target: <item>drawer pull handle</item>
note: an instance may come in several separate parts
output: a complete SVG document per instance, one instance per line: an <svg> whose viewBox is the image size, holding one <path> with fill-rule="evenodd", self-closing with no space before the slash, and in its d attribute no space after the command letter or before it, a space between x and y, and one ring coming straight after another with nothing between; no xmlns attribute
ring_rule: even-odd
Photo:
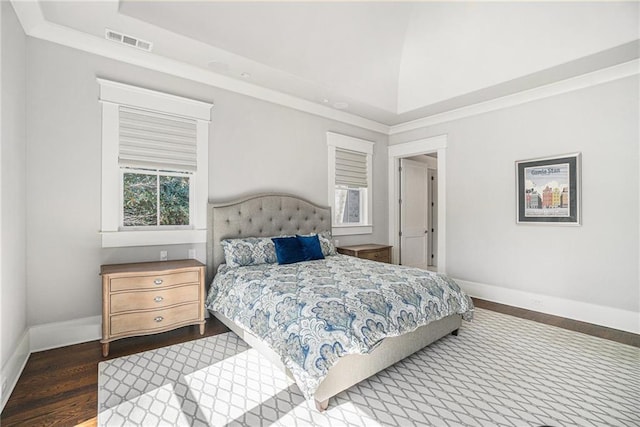
<svg viewBox="0 0 640 427"><path fill-rule="evenodd" d="M154 282L154 284L159 285L163 283L163 280L161 279L155 279Z"/></svg>
<svg viewBox="0 0 640 427"><path fill-rule="evenodd" d="M156 317L154 318L155 322L159 322L163 321L163 317L161 316Z"/></svg>
<svg viewBox="0 0 640 427"><path fill-rule="evenodd" d="M163 301L164 298L161 296L156 296L154 299L154 301L158 303L162 301Z"/></svg>

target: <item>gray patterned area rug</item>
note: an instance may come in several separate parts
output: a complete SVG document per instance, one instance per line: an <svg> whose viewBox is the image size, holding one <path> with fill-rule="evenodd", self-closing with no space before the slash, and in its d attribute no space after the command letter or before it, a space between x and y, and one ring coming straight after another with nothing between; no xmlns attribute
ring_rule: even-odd
<svg viewBox="0 0 640 427"><path fill-rule="evenodd" d="M140 425L219 426L233 425L334 426L421 425L444 426L604 426L640 426L640 349L593 337L477 308L474 323L463 322L459 337L448 336L331 399L329 409L323 413L316 412L313 403L305 401L295 383L231 332L103 362L99 364L98 426Z"/></svg>

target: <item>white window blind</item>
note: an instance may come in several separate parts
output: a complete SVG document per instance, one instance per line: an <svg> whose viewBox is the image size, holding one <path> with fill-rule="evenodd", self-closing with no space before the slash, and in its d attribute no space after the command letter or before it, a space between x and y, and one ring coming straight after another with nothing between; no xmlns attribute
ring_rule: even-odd
<svg viewBox="0 0 640 427"><path fill-rule="evenodd" d="M358 152L340 149L335 149L335 185L343 185L354 188L368 188L367 171L367 153Z"/></svg>
<svg viewBox="0 0 640 427"><path fill-rule="evenodd" d="M119 106L119 151L118 162L121 167L139 167L174 171L195 172L197 168L197 124L196 120L143 110Z"/></svg>

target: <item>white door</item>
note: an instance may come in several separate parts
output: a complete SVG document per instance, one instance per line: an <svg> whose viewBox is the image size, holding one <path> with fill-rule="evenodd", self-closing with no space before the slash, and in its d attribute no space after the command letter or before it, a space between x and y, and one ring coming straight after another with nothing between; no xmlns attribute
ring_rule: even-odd
<svg viewBox="0 0 640 427"><path fill-rule="evenodd" d="M427 246L428 218L428 169L426 164L401 158L400 164L401 168L400 173L401 192L400 209L400 228L401 232L400 241L400 263L404 265L422 268L426 269L429 264L429 255Z"/></svg>

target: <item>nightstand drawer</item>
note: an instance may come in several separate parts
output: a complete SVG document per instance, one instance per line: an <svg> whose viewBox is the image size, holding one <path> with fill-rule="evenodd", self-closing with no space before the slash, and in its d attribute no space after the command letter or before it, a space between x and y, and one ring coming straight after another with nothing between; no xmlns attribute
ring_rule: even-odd
<svg viewBox="0 0 640 427"><path fill-rule="evenodd" d="M144 276L140 275L131 277L123 277L111 278L110 283L110 291L113 292L126 290L149 289L171 286L190 283L199 283L199 275L197 271L189 271L187 272L183 272L168 274L148 275Z"/></svg>
<svg viewBox="0 0 640 427"><path fill-rule="evenodd" d="M110 303L111 314L127 311L162 308L181 303L194 301L198 301L199 297L199 285L195 284L162 289L134 292L124 292L111 295Z"/></svg>
<svg viewBox="0 0 640 427"><path fill-rule="evenodd" d="M159 310L114 315L110 317L111 335L127 334L133 332L139 333L152 331L156 329L166 329L177 324L198 321L200 313L199 303L196 302L175 307Z"/></svg>
<svg viewBox="0 0 640 427"><path fill-rule="evenodd" d="M363 252L358 255L359 258L382 262L389 263L391 262L390 257L390 253L389 249L384 249L386 250L382 250L374 252Z"/></svg>

